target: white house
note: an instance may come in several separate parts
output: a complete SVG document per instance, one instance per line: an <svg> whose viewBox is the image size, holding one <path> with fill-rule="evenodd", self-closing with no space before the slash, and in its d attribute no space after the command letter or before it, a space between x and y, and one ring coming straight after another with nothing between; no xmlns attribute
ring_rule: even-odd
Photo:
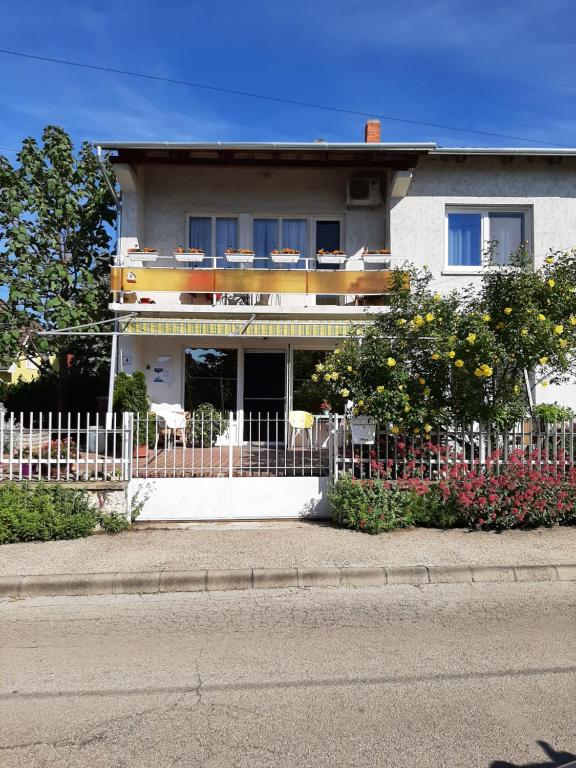
<svg viewBox="0 0 576 768"><path fill-rule="evenodd" d="M475 281L481 273L481 254L488 239L497 238L502 264L521 241L527 241L537 265L551 249L569 248L576 244L576 149L441 148L432 143L410 144L381 143L379 121L368 121L364 142L337 145L320 141L297 144L163 143L101 143L101 148L111 153L122 192L122 212L118 253L112 277L113 309L122 324L116 370L145 371L151 401L181 404L188 410L207 400L223 411L233 411L241 434L244 415L255 412L285 415L290 409L314 408L304 386L321 351L336 345L352 324L384 310L391 266L409 263L431 267L438 290L448 290ZM317 255L320 250L342 252L343 256ZM384 250L390 253L364 256L364 250ZM561 398L563 393L548 391L547 398ZM272 253L290 248L294 254Z"/></svg>

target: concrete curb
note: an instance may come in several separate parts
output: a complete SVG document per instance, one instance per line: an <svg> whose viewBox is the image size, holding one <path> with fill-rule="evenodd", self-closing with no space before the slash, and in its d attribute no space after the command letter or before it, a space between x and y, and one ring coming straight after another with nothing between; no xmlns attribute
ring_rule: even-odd
<svg viewBox="0 0 576 768"><path fill-rule="evenodd" d="M130 594L267 589L294 587L351 587L397 585L401 584L418 586L427 584L460 583L576 581L576 564L552 565L490 566L423 566L393 567L330 567L227 569L207 569L184 571L151 571L83 574L56 574L13 576L0 576L0 597L20 598L36 596L83 596L101 594Z"/></svg>

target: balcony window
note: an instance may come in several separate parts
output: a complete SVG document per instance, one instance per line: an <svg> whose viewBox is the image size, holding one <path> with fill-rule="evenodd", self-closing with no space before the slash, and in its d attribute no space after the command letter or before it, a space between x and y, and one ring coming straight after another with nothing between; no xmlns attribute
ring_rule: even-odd
<svg viewBox="0 0 576 768"><path fill-rule="evenodd" d="M461 268L465 271L476 271L482 268L484 254L490 243L495 242L492 263L503 267L509 264L511 256L525 240L526 213L518 211L476 210L467 211L463 210L455 210L447 212L447 268Z"/></svg>
<svg viewBox="0 0 576 768"><path fill-rule="evenodd" d="M294 264L282 264L281 269L305 269L308 252L308 220L301 218L253 218L253 246L257 260L255 264L255 268L273 268L277 266L269 257L271 250L276 249L289 248L300 251L300 260Z"/></svg>
<svg viewBox="0 0 576 768"><path fill-rule="evenodd" d="M229 248L238 248L238 217L218 217L206 216L204 217L189 217L189 247L201 248L208 257L217 256L216 266L221 267L235 266L228 263L224 256L225 250Z"/></svg>

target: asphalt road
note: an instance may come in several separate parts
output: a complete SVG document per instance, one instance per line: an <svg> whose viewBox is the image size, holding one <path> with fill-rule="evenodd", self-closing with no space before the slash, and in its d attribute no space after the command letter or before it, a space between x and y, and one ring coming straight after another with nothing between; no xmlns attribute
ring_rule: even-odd
<svg viewBox="0 0 576 768"><path fill-rule="evenodd" d="M576 585L571 583L473 585L288 591L42 599L0 602L0 767L5 768L108 768L268 766L352 766L506 768L513 766L558 766L576 758Z"/></svg>

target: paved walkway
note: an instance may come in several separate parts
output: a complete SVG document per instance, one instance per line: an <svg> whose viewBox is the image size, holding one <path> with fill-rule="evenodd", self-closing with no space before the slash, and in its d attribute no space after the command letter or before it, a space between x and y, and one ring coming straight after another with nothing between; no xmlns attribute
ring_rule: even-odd
<svg viewBox="0 0 576 768"><path fill-rule="evenodd" d="M25 543L0 546L0 576L64 573L89 573L208 569L400 566L411 565L481 565L576 564L576 527L507 532L500 534L459 530L444 531L417 529L393 532L374 537L317 524L304 522L239 528L205 527L165 530L133 530L113 536L100 535L81 540Z"/></svg>

